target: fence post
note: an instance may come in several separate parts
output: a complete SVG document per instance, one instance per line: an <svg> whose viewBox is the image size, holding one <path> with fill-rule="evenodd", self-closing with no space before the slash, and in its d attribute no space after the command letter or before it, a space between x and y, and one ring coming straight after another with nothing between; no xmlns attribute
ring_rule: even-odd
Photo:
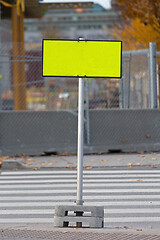
<svg viewBox="0 0 160 240"><path fill-rule="evenodd" d="M120 109L123 109L124 107L123 101L124 103L123 98L123 75L119 82L119 103Z"/></svg>
<svg viewBox="0 0 160 240"><path fill-rule="evenodd" d="M130 108L130 87L131 73L131 58L132 56L130 52L129 57L129 63L128 76L128 108Z"/></svg>
<svg viewBox="0 0 160 240"><path fill-rule="evenodd" d="M0 5L0 55L1 53L2 46L1 43L2 35L1 37L2 31L2 26L1 11L1 2ZM2 105L2 75L0 78L0 109L1 111L3 106ZM0 73L1 75L2 66L0 63Z"/></svg>
<svg viewBox="0 0 160 240"><path fill-rule="evenodd" d="M119 103L120 109L124 109L125 107L125 57L122 57L122 77L119 82Z"/></svg>
<svg viewBox="0 0 160 240"><path fill-rule="evenodd" d="M149 98L150 108L157 108L157 77L156 60L156 42L150 42L149 45L149 84L150 94Z"/></svg>

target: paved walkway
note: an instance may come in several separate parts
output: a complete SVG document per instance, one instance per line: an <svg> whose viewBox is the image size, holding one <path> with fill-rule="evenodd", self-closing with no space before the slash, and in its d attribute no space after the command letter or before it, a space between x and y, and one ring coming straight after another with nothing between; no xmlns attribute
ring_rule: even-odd
<svg viewBox="0 0 160 240"><path fill-rule="evenodd" d="M29 226L30 225L26 226L5 228L2 226L0 226L0 239L6 239L10 240L17 239L21 240L26 239L40 239L65 240L91 240L89 239L95 240L99 239L100 240L120 240L118 239L125 240L160 240L160 235L155 232L150 233L144 232L138 232L133 231L133 232L127 230L123 231L119 230L93 229L78 229L76 228L72 229L66 228L60 229L54 228L51 226L38 225L36 231L31 225Z"/></svg>
<svg viewBox="0 0 160 240"><path fill-rule="evenodd" d="M160 153L136 153L134 154L116 154L88 155L84 156L84 168L88 169L96 167L100 168L109 167L130 167L128 168L145 166L148 167L160 167ZM27 156L23 155L25 156L11 158L7 157L0 157L0 160L3 160L2 165L3 169L29 168L29 169L50 168L76 168L77 164L77 157L72 155L70 156L65 156L63 155L59 156L55 155L49 156L39 156L31 157Z"/></svg>

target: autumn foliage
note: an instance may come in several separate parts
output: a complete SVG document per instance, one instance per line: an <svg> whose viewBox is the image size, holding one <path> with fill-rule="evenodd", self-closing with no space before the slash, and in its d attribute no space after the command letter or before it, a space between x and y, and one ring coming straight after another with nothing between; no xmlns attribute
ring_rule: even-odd
<svg viewBox="0 0 160 240"><path fill-rule="evenodd" d="M117 2L120 8L122 14L123 22L122 26L120 27L115 26L112 35L114 38L119 39L121 38L124 42L124 47L125 49L129 49L148 48L149 42L156 42L157 44L157 50L160 50L160 0L117 0Z"/></svg>

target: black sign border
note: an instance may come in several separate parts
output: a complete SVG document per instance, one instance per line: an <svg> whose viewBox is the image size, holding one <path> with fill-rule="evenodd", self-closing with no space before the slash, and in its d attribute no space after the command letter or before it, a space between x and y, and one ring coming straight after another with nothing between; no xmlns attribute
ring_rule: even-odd
<svg viewBox="0 0 160 240"><path fill-rule="evenodd" d="M120 40L96 40L80 39L42 39L42 77L59 77L74 78L108 78L121 79L122 77L122 41ZM102 76L85 76L87 75L82 76L76 75L78 76L72 76L56 75L43 75L43 45L44 41L47 41L45 40L54 41L74 41L78 42L83 41L88 42L86 41L102 42L121 42L121 62L120 77L110 77L104 76L106 77Z"/></svg>

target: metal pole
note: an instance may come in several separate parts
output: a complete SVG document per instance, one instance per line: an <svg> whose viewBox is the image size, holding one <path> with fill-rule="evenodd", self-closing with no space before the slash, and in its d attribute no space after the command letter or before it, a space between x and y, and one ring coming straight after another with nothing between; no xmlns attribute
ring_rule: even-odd
<svg viewBox="0 0 160 240"><path fill-rule="evenodd" d="M125 74L123 78L122 77L123 81L123 109L126 109L127 108L127 104L126 91L126 79Z"/></svg>
<svg viewBox="0 0 160 240"><path fill-rule="evenodd" d="M143 105L143 78L141 76L140 81L140 86L141 92L140 90L141 96L141 110L144 106Z"/></svg>
<svg viewBox="0 0 160 240"><path fill-rule="evenodd" d="M153 108L157 108L157 77L156 60L156 42L150 42L149 45L149 72L150 86L149 84L150 92L150 107Z"/></svg>
<svg viewBox="0 0 160 240"><path fill-rule="evenodd" d="M123 109L123 75L119 82L119 105L120 109Z"/></svg>
<svg viewBox="0 0 160 240"><path fill-rule="evenodd" d="M86 121L87 135L87 145L90 145L90 126L89 111L89 89L88 78L86 78Z"/></svg>
<svg viewBox="0 0 160 240"><path fill-rule="evenodd" d="M0 4L0 54L2 51L1 52L2 45L1 41L2 39L2 26L1 11L1 2ZM0 109L1 111L3 106L2 105L2 75L0 78ZM0 74L2 74L1 69L2 71L2 65L0 65Z"/></svg>
<svg viewBox="0 0 160 240"><path fill-rule="evenodd" d="M131 72L131 54L130 52L129 59L129 66L128 79L128 108L130 108L130 86Z"/></svg>
<svg viewBox="0 0 160 240"><path fill-rule="evenodd" d="M120 79L119 86L119 101L120 109L124 109L125 107L125 86L124 88L125 80L125 58L123 55L122 60L122 78Z"/></svg>
<svg viewBox="0 0 160 240"><path fill-rule="evenodd" d="M78 143L77 160L77 197L76 204L79 205L83 205L83 168L83 146L84 128L84 80L83 78L79 78L79 88L78 105Z"/></svg>

